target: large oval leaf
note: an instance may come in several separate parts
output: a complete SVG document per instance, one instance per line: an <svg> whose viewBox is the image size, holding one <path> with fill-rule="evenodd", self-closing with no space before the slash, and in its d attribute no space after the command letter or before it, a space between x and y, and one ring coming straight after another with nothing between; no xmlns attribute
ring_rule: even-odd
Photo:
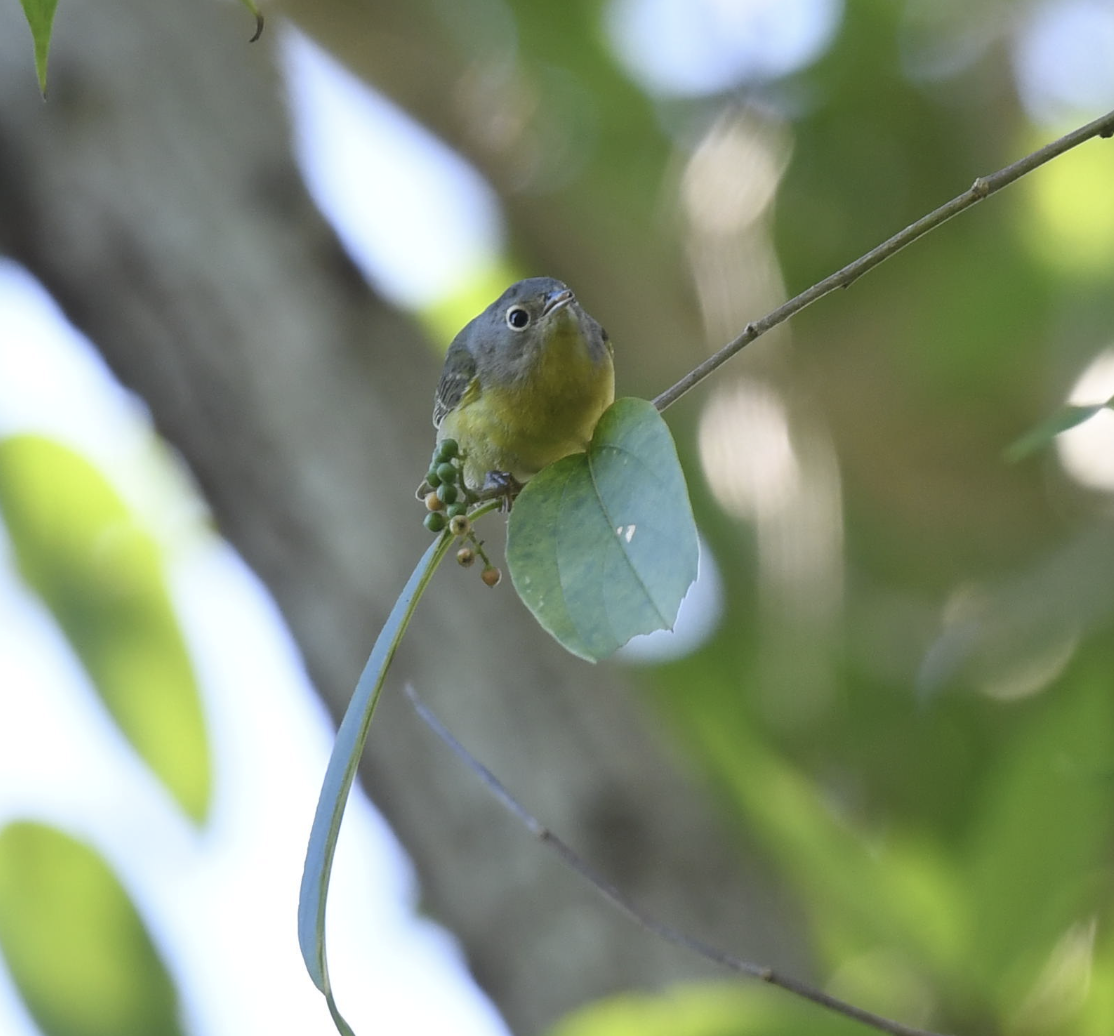
<svg viewBox="0 0 1114 1036"><path fill-rule="evenodd" d="M0 945L12 977L43 1036L116 1036L139 1033L148 1036L180 1036L178 997L174 986L128 893L95 850L46 825L19 821L0 831Z"/></svg>
<svg viewBox="0 0 1114 1036"><path fill-rule="evenodd" d="M527 484L513 506L508 527L507 561L514 586L541 625L571 652L592 662L604 659L637 634L672 627L682 598L696 577L698 556L697 534L683 474L669 430L652 404L639 398L618 399L602 416L586 453L571 455L544 469Z"/></svg>
<svg viewBox="0 0 1114 1036"><path fill-rule="evenodd" d="M211 786L208 740L194 673L171 602L159 547L100 472L87 460L56 441L23 434L0 442L0 515L6 523L21 574L47 605L86 669L98 694L124 735L191 816L202 820L208 808Z"/></svg>

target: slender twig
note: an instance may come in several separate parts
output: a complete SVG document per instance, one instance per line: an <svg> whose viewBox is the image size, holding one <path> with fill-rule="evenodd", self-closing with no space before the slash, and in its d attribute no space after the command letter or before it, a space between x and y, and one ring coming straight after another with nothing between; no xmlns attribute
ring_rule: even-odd
<svg viewBox="0 0 1114 1036"><path fill-rule="evenodd" d="M1025 157L987 176L977 178L969 189L918 220L848 265L791 299L760 319L749 323L739 335L656 398L653 403L659 411L664 410L752 341L835 289L848 287L861 276L922 236L961 212L1049 161L1091 138L1114 136L1114 110L1071 132Z"/></svg>
<svg viewBox="0 0 1114 1036"><path fill-rule="evenodd" d="M601 876L557 835L533 816L508 790L488 768L481 763L464 747L420 698L409 683L404 690L418 715L480 780L496 799L536 837L559 857L563 863L593 886L604 898L640 926L669 943L689 951L710 962L733 972L754 978L787 991L846 1017L894 1036L941 1036L937 1033L894 1021L841 1000L817 988L767 967L749 962L667 925L645 912L615 886Z"/></svg>

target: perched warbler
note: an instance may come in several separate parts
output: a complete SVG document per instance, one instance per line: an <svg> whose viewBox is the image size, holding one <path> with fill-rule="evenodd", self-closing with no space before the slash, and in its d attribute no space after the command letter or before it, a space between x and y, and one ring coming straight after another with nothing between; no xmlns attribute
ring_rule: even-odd
<svg viewBox="0 0 1114 1036"><path fill-rule="evenodd" d="M614 371L611 345L604 329L580 307L572 291L556 279L537 277L515 283L460 331L448 349L435 397L433 419L438 441L455 439L464 458L464 480L471 489L514 488L548 464L587 447L597 421L614 399Z"/></svg>

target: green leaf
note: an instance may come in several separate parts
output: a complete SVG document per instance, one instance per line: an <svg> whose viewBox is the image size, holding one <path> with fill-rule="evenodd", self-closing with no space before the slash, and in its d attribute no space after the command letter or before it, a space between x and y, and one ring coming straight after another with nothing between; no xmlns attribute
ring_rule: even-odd
<svg viewBox="0 0 1114 1036"><path fill-rule="evenodd" d="M841 962L879 946L899 947L935 964L964 943L961 918L967 902L951 862L933 842L897 828L888 831L885 852L864 836L868 830L833 812L824 787L769 746L751 724L727 713L718 702L696 716L695 732L704 756L730 800L736 802L754 833L775 854L786 883L795 884L808 908L825 958ZM900 1002L905 991L896 981L865 996L866 984L860 978L851 1000L892 1015L903 1015L913 1004Z"/></svg>
<svg viewBox="0 0 1114 1036"><path fill-rule="evenodd" d="M964 883L976 912L967 949L969 971L996 990L1003 1015L1021 1001L1066 930L1093 909L1094 883L1108 864L1108 849L1114 829L1108 768L1114 752L1114 701L1110 696L1109 656L1089 665L1077 662L1059 683L1036 700L1027 721L999 755L984 789L972 789L971 836Z"/></svg>
<svg viewBox="0 0 1114 1036"><path fill-rule="evenodd" d="M0 832L0 944L10 973L43 1036L118 1036L125 1033L179 1036L177 992L142 920L124 888L101 857L88 846L46 825L27 821L10 824Z"/></svg>
<svg viewBox="0 0 1114 1036"><path fill-rule="evenodd" d="M1004 452L1003 456L1008 463L1016 463L1050 444L1056 436L1085 422L1104 409L1114 408L1114 397L1104 403L1089 405L1066 405L1013 442Z"/></svg>
<svg viewBox="0 0 1114 1036"><path fill-rule="evenodd" d="M301 884L298 911L298 938L304 962L314 983L325 996L338 1031L347 1036L353 1032L336 1007L328 972L325 938L325 913L329 882L337 839L349 793L388 668L421 596L455 537L446 531L441 534L425 552L395 603L374 645L341 723L327 768L313 822Z"/></svg>
<svg viewBox="0 0 1114 1036"><path fill-rule="evenodd" d="M627 993L598 1000L578 1009L561 1019L549 1032L548 1036L802 1036L859 1036L866 1031L860 1023L820 1010L814 1005L787 997L779 990L723 982L678 984L658 994Z"/></svg>
<svg viewBox="0 0 1114 1036"><path fill-rule="evenodd" d="M93 686L122 733L193 819L203 820L211 795L211 769L207 734L195 677L172 605L159 547L100 472L82 457L57 442L25 434L0 442L0 513L6 523L21 574L49 608L91 678Z"/></svg>
<svg viewBox="0 0 1114 1036"><path fill-rule="evenodd" d="M45 99L46 89L47 66L52 30L52 25L58 0L21 0L25 14L33 39L35 64L41 92Z"/></svg>
<svg viewBox="0 0 1114 1036"><path fill-rule="evenodd" d="M601 417L587 452L569 456L544 469L529 482L514 503L508 526L507 562L515 588L542 626L571 652L591 662L606 658L635 635L673 626L681 600L696 577L698 556L697 534L684 478L670 432L652 404L638 398L618 399Z"/></svg>

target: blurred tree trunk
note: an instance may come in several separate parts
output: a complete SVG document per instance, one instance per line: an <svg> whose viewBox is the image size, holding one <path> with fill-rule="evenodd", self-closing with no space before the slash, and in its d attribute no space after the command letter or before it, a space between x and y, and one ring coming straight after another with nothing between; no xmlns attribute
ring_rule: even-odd
<svg viewBox="0 0 1114 1036"><path fill-rule="evenodd" d="M600 314L620 351L626 345L639 361L617 371L620 392L653 397L706 356L707 350L690 273L678 242L671 145L660 129L660 115L603 48L601 4L533 4L526 0L484 4L417 0L403 5L384 0L281 0L282 7L301 27L359 75L444 139L484 173L499 193L519 255L538 264L526 272L550 274L573 284L590 313Z"/></svg>
<svg viewBox="0 0 1114 1036"><path fill-rule="evenodd" d="M308 670L334 715L340 715L377 629L428 537L410 494L432 445L428 413L438 364L413 325L371 294L309 201L292 164L272 53L279 25L249 48L250 19L237 5L75 0L59 8L46 105L37 96L29 39L17 4L0 5L0 247L37 275L124 382L146 400L159 431L181 452L209 502L221 529L270 588L303 651ZM411 679L468 745L539 815L648 908L708 938L772 963L800 965L766 877L745 861L614 667L591 667L563 654L534 624L507 585L490 593L472 573L442 572L396 664L394 682ZM476 975L518 1033L535 1033L584 1000L632 985L651 986L706 971L628 924L561 868L498 808L391 693L373 731L363 777L418 865L427 907L461 937ZM639 298L640 284L617 277L596 287L602 297ZM552 249L563 246L560 205L549 212Z"/></svg>

